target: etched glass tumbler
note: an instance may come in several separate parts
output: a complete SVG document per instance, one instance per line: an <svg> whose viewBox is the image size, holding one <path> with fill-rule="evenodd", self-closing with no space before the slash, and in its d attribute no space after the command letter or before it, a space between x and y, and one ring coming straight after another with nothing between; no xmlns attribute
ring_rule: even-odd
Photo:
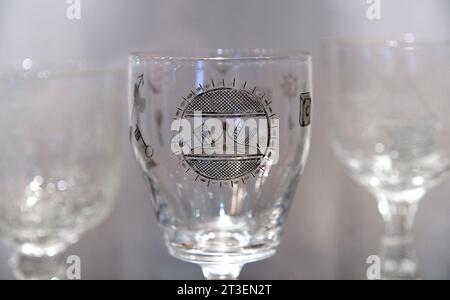
<svg viewBox="0 0 450 300"><path fill-rule="evenodd" d="M200 265L207 279L224 279L237 278L243 264L267 258L274 254L280 241L283 225L308 155L311 117L311 57L304 53L280 53L269 50L238 51L222 49L195 56L143 53L131 54L129 61L129 82L130 138L136 159L150 188L155 211L169 251L174 257Z"/></svg>
<svg viewBox="0 0 450 300"><path fill-rule="evenodd" d="M2 141L0 160L0 238L15 250L14 269L16 277L23 279L36 279L65 278L66 271L64 252L68 246L78 241L82 234L102 221L112 209L121 168L120 129L126 128L122 117L122 100L126 95L126 76L123 71L108 70L91 66L82 62L48 63L27 59L20 65L4 64L0 72L0 99L2 106L0 113L0 134Z"/></svg>

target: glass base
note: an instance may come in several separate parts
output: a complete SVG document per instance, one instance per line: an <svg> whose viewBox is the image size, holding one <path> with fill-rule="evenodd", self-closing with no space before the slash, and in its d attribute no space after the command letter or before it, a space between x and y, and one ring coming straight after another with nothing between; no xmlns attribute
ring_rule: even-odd
<svg viewBox="0 0 450 300"><path fill-rule="evenodd" d="M254 249L242 249L231 252L224 248L222 252L218 251L211 252L204 249L194 249L171 244L166 242L167 247L171 255L176 258L187 262L199 264L206 279L218 280L230 280L237 279L244 264L262 260L270 257L276 253L276 247L269 247Z"/></svg>
<svg viewBox="0 0 450 300"><path fill-rule="evenodd" d="M417 272L416 260L408 259L404 259L400 261L388 260L383 261L381 276L381 280L420 280L421 278Z"/></svg>
<svg viewBox="0 0 450 300"><path fill-rule="evenodd" d="M201 264L202 271L205 278L209 280L234 280L238 279L238 277L243 266L244 265L232 264L221 264L210 263L206 264Z"/></svg>
<svg viewBox="0 0 450 300"><path fill-rule="evenodd" d="M271 227L264 227L250 226L244 221L226 216L222 216L214 222L206 223L200 225L181 228L167 227L164 231L164 239L170 254L176 258L185 261L201 265L204 274L207 279L236 279L240 271L244 264L266 259L274 254L280 242L281 232L281 227L277 226Z"/></svg>
<svg viewBox="0 0 450 300"><path fill-rule="evenodd" d="M30 256L19 253L15 253L10 260L10 264L13 270L15 277L20 280L62 280L66 278L64 260L62 255L48 256Z"/></svg>
<svg viewBox="0 0 450 300"><path fill-rule="evenodd" d="M381 247L380 251L380 255L382 263L381 274L381 279L390 280L415 280L420 279L417 268L417 258L415 254L414 243L412 236L383 236L380 243Z"/></svg>
<svg viewBox="0 0 450 300"><path fill-rule="evenodd" d="M185 261L193 263L204 264L221 264L242 265L244 264L262 260L270 257L276 253L276 249L274 248L267 249L256 251L251 251L247 254L244 250L242 253L218 252L205 252L199 249L184 249L168 244L167 246L170 254L176 258Z"/></svg>

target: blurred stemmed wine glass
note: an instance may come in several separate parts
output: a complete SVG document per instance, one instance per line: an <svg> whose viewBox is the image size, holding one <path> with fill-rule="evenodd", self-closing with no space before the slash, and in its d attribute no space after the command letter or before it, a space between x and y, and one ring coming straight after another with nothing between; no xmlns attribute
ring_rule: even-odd
<svg viewBox="0 0 450 300"><path fill-rule="evenodd" d="M82 62L49 63L27 59L21 64L3 64L0 73L0 99L2 106L0 113L0 135L2 142L0 161L0 238L15 250L13 264L15 276L22 279L64 279L66 270L64 252L68 246L78 241L82 234L102 221L112 209L121 168L120 131L123 125L121 112L124 88L122 71L95 67Z"/></svg>
<svg viewBox="0 0 450 300"><path fill-rule="evenodd" d="M330 110L330 134L332 147L336 156L344 165L354 180L367 188L378 201L378 208L383 218L385 230L381 243L382 279L413 279L418 278L417 266L412 231L418 204L428 190L442 181L450 166L450 100L450 44L437 42L421 43L410 43L391 40L383 41L329 40L324 43L323 70L329 79L325 81Z"/></svg>

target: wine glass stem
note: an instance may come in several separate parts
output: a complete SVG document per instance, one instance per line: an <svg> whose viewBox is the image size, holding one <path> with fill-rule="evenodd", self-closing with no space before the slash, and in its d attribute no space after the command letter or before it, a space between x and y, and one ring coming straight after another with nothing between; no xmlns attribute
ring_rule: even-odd
<svg viewBox="0 0 450 300"><path fill-rule="evenodd" d="M205 264L201 264L202 271L204 276L207 280L234 280L238 279L238 277L243 266L244 265L238 264L224 264L209 263Z"/></svg>
<svg viewBox="0 0 450 300"><path fill-rule="evenodd" d="M378 208L383 218L384 223L385 227L385 235L392 236L408 236L412 234L412 230L414 225L415 217L417 211L418 205L417 201L412 202L408 201L392 201L384 197L378 197Z"/></svg>
<svg viewBox="0 0 450 300"><path fill-rule="evenodd" d="M13 269L14 274L17 279L24 280L40 280L61 279L65 279L65 274L64 253L57 254L53 256L31 256L16 252L13 256L11 260L11 265Z"/></svg>
<svg viewBox="0 0 450 300"><path fill-rule="evenodd" d="M414 226L414 221L418 206L418 201L394 201L382 196L378 196L378 208L383 218L385 230L381 239L380 252L382 268L382 278L387 279L417 279L417 259L415 253L414 240L412 231Z"/></svg>

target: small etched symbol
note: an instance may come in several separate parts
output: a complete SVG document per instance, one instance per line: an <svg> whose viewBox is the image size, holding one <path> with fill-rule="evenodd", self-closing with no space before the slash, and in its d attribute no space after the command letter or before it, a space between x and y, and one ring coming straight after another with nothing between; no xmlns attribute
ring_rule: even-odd
<svg viewBox="0 0 450 300"><path fill-rule="evenodd" d="M146 143L143 138L140 130L138 126L136 124L136 128L134 132L134 135L137 142L141 142L144 150L144 152L147 158L152 158L153 154L153 148Z"/></svg>
<svg viewBox="0 0 450 300"><path fill-rule="evenodd" d="M299 120L301 127L306 127L310 125L311 123L311 105L312 101L310 93L302 93L300 96L300 113Z"/></svg>
<svg viewBox="0 0 450 300"><path fill-rule="evenodd" d="M144 83L144 75L142 74L140 74L137 78L136 82L134 86L134 104L137 109L139 112L143 112L145 109L146 104L145 103L145 98L142 97L140 93L140 89L141 87Z"/></svg>
<svg viewBox="0 0 450 300"><path fill-rule="evenodd" d="M289 98L293 97L294 99L297 94L298 88L297 78L293 75L290 73L284 76L283 77L281 87L284 96Z"/></svg>

